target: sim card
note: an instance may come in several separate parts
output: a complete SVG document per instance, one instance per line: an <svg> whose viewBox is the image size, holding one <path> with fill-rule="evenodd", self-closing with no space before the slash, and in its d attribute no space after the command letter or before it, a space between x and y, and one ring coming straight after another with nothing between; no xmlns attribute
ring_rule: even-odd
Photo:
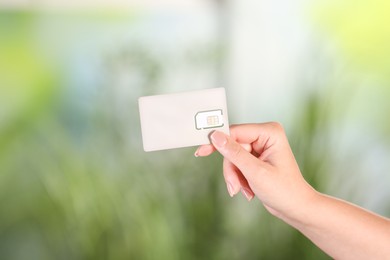
<svg viewBox="0 0 390 260"><path fill-rule="evenodd" d="M224 125L223 121L223 111L220 109L217 110L209 111L198 112L195 117L196 129L199 129L197 130L212 128L221 127Z"/></svg>
<svg viewBox="0 0 390 260"><path fill-rule="evenodd" d="M210 144L209 136L215 129L229 134L229 127L225 89L223 88L213 88L202 90L170 94L140 97L139 100L139 107L143 145L145 152L154 151L185 147L196 146L206 144Z"/></svg>

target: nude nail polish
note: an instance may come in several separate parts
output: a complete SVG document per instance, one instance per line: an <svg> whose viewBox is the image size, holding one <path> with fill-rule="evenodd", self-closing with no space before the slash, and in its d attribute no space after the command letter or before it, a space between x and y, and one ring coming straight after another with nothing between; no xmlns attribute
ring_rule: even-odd
<svg viewBox="0 0 390 260"><path fill-rule="evenodd" d="M245 188L241 188L241 191L244 196L245 196L248 201L252 201L250 200L254 197L253 196L250 191Z"/></svg>
<svg viewBox="0 0 390 260"><path fill-rule="evenodd" d="M211 135L210 137L212 141L213 144L218 147L223 147L227 143L227 139L224 133L218 131L214 131Z"/></svg>
<svg viewBox="0 0 390 260"><path fill-rule="evenodd" d="M234 194L234 189L231 183L227 182L227 189L230 196L231 197L232 197L236 194Z"/></svg>
<svg viewBox="0 0 390 260"><path fill-rule="evenodd" d="M199 153L200 147L198 147L194 154L195 157L199 157Z"/></svg>

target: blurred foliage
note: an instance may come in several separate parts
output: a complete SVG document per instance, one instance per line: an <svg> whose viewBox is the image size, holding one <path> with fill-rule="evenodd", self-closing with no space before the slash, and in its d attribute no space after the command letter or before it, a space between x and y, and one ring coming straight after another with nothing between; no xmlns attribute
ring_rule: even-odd
<svg viewBox="0 0 390 260"><path fill-rule="evenodd" d="M339 107L338 112L343 111L345 121L360 121L360 127L371 128L373 132L380 134L382 139L390 145L390 125L384 112L390 110L390 104L388 100L390 96L390 48L390 15L390 2L385 0L376 0L372 1L364 0L355 1L349 0L342 1L319 1L313 13L316 24L326 36L325 38L328 42L332 42L339 55L338 61L344 68L340 71L345 75L339 75L338 79L342 78L343 84L332 83L334 86L332 91L338 93L339 100L335 105L346 103L344 108ZM335 90L335 86L343 90Z"/></svg>
<svg viewBox="0 0 390 260"><path fill-rule="evenodd" d="M35 47L30 35L31 31L31 27L34 22L34 16L27 14L14 14L5 12L0 15L0 33L1 37L0 46L0 89L1 93L0 98L1 109L0 114L0 147L0 155L8 142L17 137L18 133L24 130L37 115L45 110L45 106L50 100L55 91L54 84L56 75L45 58Z"/></svg>
<svg viewBox="0 0 390 260"><path fill-rule="evenodd" d="M56 60L47 52L43 52L36 34L40 27L39 13L12 12L1 12L0 17L1 39L0 52L1 92L0 173L0 256L5 259L229 259L243 259L327 258L304 237L286 225L254 207L258 202L247 203L244 198L239 196L232 200L228 198L221 172L221 158L217 155L202 159L194 158L192 148L146 154L141 151L137 109L137 96L156 93L164 72L164 61L157 58L148 49L138 45L101 53L103 72L97 85L86 93L78 89L67 89L69 72L64 70L63 59ZM205 51L198 58L193 51L190 59L201 65L201 59L212 62ZM122 82L123 74L137 77ZM61 15L58 19L62 21L74 18ZM70 47L77 38L66 42ZM55 22L53 15L49 20Z"/></svg>
<svg viewBox="0 0 390 260"><path fill-rule="evenodd" d="M369 72L377 76L384 78L388 82L390 82L390 21L390 2L386 0L360 0L356 1L350 0L342 1L327 1L321 4L316 13L317 19L332 36L337 43L350 60L353 65L360 69L360 72Z"/></svg>
<svg viewBox="0 0 390 260"><path fill-rule="evenodd" d="M134 43L110 50L106 45L99 50L98 65L92 63L88 54L78 55L90 66L100 67L93 74L95 81L79 83L68 66L77 71L85 69L69 57L70 52L79 50L72 48L83 40L75 28L93 20L86 28L94 29L103 34L122 22L128 26L135 19L133 15L122 15L118 22L109 15L78 14L76 17L68 14L52 15L45 22L68 24L65 42L56 50L65 54L52 56L53 49L44 51L41 37L55 38L60 36L43 34L41 13L30 12L0 11L0 254L3 259L245 259L329 259L320 250L298 232L268 214L256 200L250 203L240 196L230 199L222 178L221 159L217 154L207 158L194 158L192 148L144 154L141 149L137 100L139 96L158 92L169 65L169 57L160 57L148 46ZM332 146L331 128L338 110L328 109L334 93L312 92L306 96L297 117L296 125L288 134L305 178L320 191L326 189L329 162L334 159L331 154ZM219 51L192 52L185 66L204 66L220 58ZM361 53L357 45L355 51L351 46L351 53ZM318 84L317 79L308 84Z"/></svg>

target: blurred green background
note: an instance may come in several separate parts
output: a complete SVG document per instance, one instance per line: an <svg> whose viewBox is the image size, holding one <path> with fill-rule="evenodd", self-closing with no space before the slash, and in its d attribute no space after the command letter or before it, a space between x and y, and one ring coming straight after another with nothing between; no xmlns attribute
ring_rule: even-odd
<svg viewBox="0 0 390 260"><path fill-rule="evenodd" d="M387 114L390 110L390 4L387 0L301 1L240 1L236 0L192 1L86 1L81 4L75 1L18 1L4 0L0 5L0 259L329 259L324 254L298 232L268 214L257 199L249 203L240 194L232 199L228 196L222 175L221 157L216 154L206 158L193 158L194 148L148 153L142 151L137 102L139 96L224 86L227 91L231 123L278 121L284 125L304 177L318 190L353 202L383 215L390 216L390 123Z"/></svg>

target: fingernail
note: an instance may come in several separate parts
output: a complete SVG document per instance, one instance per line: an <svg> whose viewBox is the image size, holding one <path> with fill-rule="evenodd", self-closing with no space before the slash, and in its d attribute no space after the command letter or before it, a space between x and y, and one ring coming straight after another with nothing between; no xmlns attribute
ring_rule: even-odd
<svg viewBox="0 0 390 260"><path fill-rule="evenodd" d="M213 144L218 147L223 147L227 142L226 136L221 132L217 131L214 131L211 135L210 137Z"/></svg>
<svg viewBox="0 0 390 260"><path fill-rule="evenodd" d="M236 194L234 194L234 189L231 183L227 182L227 189L230 196L231 197L232 197Z"/></svg>
<svg viewBox="0 0 390 260"><path fill-rule="evenodd" d="M248 201L250 201L253 197L252 193L248 190L246 188L242 188L241 191L244 196L245 196Z"/></svg>
<svg viewBox="0 0 390 260"><path fill-rule="evenodd" d="M198 147L194 154L195 157L199 157L199 153L200 147Z"/></svg>

